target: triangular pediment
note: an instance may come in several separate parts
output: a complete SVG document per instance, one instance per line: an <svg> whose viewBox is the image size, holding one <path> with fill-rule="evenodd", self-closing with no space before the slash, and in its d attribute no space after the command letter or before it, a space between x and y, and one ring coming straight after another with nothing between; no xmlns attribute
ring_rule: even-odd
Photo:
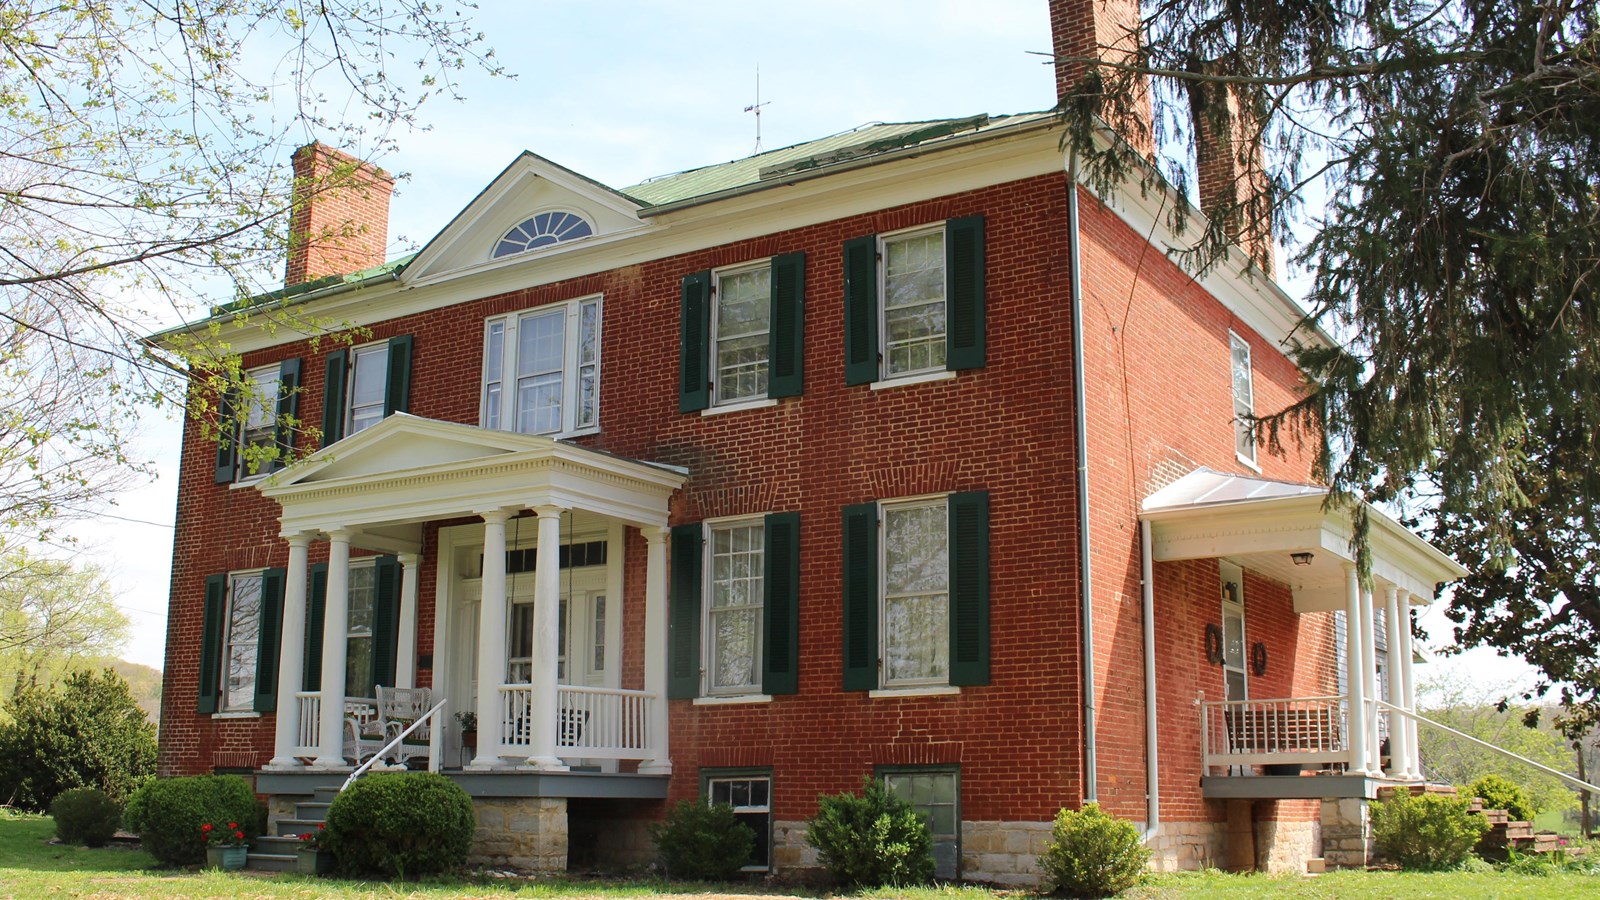
<svg viewBox="0 0 1600 900"><path fill-rule="evenodd" d="M365 430L328 447L272 476L271 485L275 487L392 475L397 472L441 466L525 451L553 447L556 442L549 438L519 434L433 420L398 413Z"/></svg>
<svg viewBox="0 0 1600 900"><path fill-rule="evenodd" d="M432 282L503 267L522 265L609 242L620 236L649 227L639 218L640 203L608 187L532 153L524 152L500 173L481 193L420 251L401 276L402 282L413 284ZM582 218L593 233L585 237L546 245L505 256L493 256L498 243L514 228L545 213L565 213Z"/></svg>

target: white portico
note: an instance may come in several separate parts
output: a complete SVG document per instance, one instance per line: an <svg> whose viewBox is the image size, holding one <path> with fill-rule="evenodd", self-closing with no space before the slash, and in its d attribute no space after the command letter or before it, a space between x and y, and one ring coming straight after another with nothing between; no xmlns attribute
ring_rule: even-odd
<svg viewBox="0 0 1600 900"><path fill-rule="evenodd" d="M277 725L271 770L349 767L344 741L349 551L359 548L397 555L400 567L396 685L411 686L418 667L418 577L428 562L436 573L432 654L435 699L449 699L449 712L475 711L479 725L479 745L467 768L565 771L569 759L638 759L640 773L670 773L666 716L666 544L669 498L687 477L678 469L630 460L547 438L396 414L297 463L261 483L258 490L281 505L281 533L289 546L278 674ZM597 528L614 555L611 615L619 622L621 561L626 530L637 529L646 540L643 689L559 683L561 571L569 562L563 550L562 521ZM532 531L530 574L516 576L532 583L531 624L515 682L508 677L508 526L524 535ZM319 539L329 543L323 619L320 691L302 690L311 544ZM454 594L463 579L462 559L478 555L462 551L463 532L481 527L481 572L471 571L477 611L475 635L450 634ZM454 521L451 541L433 541L438 559L425 560L425 528L430 523ZM435 728L432 754L440 758L443 729ZM464 670L471 676L441 680L441 673ZM476 516L482 526L458 524Z"/></svg>

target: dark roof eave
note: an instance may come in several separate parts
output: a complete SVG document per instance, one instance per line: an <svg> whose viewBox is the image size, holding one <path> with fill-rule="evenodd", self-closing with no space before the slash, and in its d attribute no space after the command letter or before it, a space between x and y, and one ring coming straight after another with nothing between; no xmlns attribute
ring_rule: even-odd
<svg viewBox="0 0 1600 900"><path fill-rule="evenodd" d="M1048 116L1013 124L1003 124L990 129L947 137L934 142L912 145L861 158L799 171L781 176L640 209L640 218L648 218L734 198L772 188L791 185L839 173L915 157L927 153L983 142L1030 131L1046 131L1057 127L1059 116Z"/></svg>
<svg viewBox="0 0 1600 900"><path fill-rule="evenodd" d="M403 264L354 281L342 281L314 289L286 295L279 292L267 301L219 311L204 318L186 323L148 335L141 339L141 343L151 346L161 345L170 336L192 332L211 322L225 323L233 321L241 315L274 306L286 307L315 301L387 282L397 281L405 267Z"/></svg>

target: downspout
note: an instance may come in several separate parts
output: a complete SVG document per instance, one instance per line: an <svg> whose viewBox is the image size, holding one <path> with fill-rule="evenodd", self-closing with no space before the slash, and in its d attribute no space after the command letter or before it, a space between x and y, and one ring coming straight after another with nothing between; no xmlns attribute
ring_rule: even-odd
<svg viewBox="0 0 1600 900"><path fill-rule="evenodd" d="M1156 836L1160 826L1158 723L1155 653L1152 545L1151 526L1148 520L1140 520L1141 567L1141 591L1142 599L1146 725L1147 826L1141 837L1141 842L1147 843Z"/></svg>
<svg viewBox="0 0 1600 900"><path fill-rule="evenodd" d="M1090 520L1087 451L1086 384L1084 365L1083 317L1078 190L1078 172L1076 149L1069 151L1066 167L1069 191L1067 196L1071 310L1075 447L1078 496L1078 551L1080 563L1082 686L1084 803L1097 801L1097 770L1091 565L1090 558Z"/></svg>

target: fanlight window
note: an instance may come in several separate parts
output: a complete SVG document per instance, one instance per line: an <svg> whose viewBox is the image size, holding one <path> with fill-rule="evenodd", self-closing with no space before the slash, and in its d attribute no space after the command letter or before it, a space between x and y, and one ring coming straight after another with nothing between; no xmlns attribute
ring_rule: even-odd
<svg viewBox="0 0 1600 900"><path fill-rule="evenodd" d="M499 241L494 250L493 257L498 258L550 245L593 235L593 229L589 222L574 213L559 211L541 213L515 226Z"/></svg>

